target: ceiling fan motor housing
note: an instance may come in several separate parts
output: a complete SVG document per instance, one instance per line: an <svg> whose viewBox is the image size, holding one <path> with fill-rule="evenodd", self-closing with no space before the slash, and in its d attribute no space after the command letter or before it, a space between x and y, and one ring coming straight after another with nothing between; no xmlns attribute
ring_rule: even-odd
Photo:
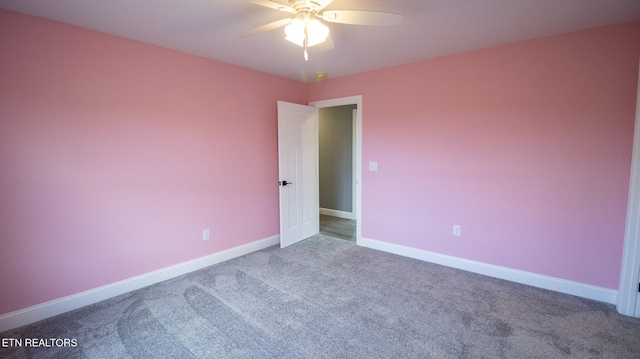
<svg viewBox="0 0 640 359"><path fill-rule="evenodd" d="M330 4L333 0L313 0L309 1L305 0L289 0L289 6L297 11L317 11L325 7Z"/></svg>

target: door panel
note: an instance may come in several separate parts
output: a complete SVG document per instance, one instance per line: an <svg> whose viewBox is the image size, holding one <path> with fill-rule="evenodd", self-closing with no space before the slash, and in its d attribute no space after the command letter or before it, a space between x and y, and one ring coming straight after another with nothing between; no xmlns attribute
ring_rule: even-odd
<svg viewBox="0 0 640 359"><path fill-rule="evenodd" d="M289 221L285 223L288 230L295 230L299 225L298 214L296 210L298 202L297 191L281 191L281 196L285 196L288 208L293 209L285 211ZM294 175L297 173L298 156L297 149L293 148L287 148L286 168L287 168L286 174L281 177L284 178L289 178L289 182L296 183L298 182ZM289 187L290 190L293 187Z"/></svg>
<svg viewBox="0 0 640 359"><path fill-rule="evenodd" d="M637 86L636 110L632 156L630 184L628 202L624 244L620 283L617 298L617 309L622 314L640 318L640 296L639 292L640 270L640 73L639 71Z"/></svg>
<svg viewBox="0 0 640 359"><path fill-rule="evenodd" d="M317 114L316 109L312 107L278 101L278 131L280 194L280 240L282 248L319 233L318 192ZM285 180L287 184L283 185Z"/></svg>

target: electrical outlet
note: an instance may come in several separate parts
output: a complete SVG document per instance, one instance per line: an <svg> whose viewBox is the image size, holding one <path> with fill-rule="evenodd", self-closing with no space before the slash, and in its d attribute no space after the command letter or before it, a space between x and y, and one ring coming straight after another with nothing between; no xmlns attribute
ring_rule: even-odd
<svg viewBox="0 0 640 359"><path fill-rule="evenodd" d="M202 233L203 239L204 241L205 239L205 241L210 239L210 230L208 229L204 229Z"/></svg>
<svg viewBox="0 0 640 359"><path fill-rule="evenodd" d="M461 236L461 226L459 225L453 225L453 236Z"/></svg>

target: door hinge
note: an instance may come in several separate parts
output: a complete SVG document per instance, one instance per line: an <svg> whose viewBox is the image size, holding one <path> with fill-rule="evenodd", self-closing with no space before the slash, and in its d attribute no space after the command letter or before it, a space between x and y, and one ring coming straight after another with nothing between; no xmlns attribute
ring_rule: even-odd
<svg viewBox="0 0 640 359"><path fill-rule="evenodd" d="M638 285L638 292L640 292L640 282Z"/></svg>

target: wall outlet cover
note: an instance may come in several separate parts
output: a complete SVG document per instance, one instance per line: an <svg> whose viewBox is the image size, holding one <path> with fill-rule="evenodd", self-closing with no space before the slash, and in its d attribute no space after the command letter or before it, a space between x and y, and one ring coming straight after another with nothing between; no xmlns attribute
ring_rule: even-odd
<svg viewBox="0 0 640 359"><path fill-rule="evenodd" d="M453 228L453 236L460 236L461 234L461 226L459 225L454 225Z"/></svg>

